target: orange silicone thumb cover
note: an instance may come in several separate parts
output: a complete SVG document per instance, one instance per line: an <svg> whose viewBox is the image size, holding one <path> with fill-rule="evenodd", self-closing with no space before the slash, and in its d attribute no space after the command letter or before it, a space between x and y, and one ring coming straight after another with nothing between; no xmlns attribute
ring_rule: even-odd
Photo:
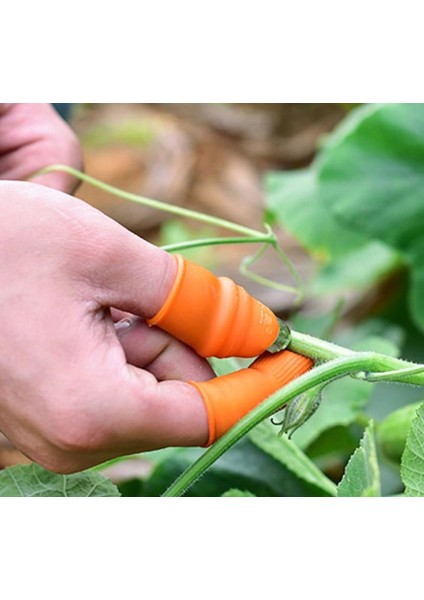
<svg viewBox="0 0 424 600"><path fill-rule="evenodd" d="M206 446L210 445L257 405L279 389L312 368L314 362L306 357L287 350L284 350L276 354L267 353L259 358L248 368L203 382L190 382L200 393L205 403L208 417L209 429L209 437Z"/></svg>
<svg viewBox="0 0 424 600"><path fill-rule="evenodd" d="M272 311L227 277L217 277L203 267L176 255L177 273L175 281L166 301L157 314L146 322L150 325L155 325L171 334L191 347L202 357L252 357L261 354L275 341L279 332L279 323Z"/></svg>

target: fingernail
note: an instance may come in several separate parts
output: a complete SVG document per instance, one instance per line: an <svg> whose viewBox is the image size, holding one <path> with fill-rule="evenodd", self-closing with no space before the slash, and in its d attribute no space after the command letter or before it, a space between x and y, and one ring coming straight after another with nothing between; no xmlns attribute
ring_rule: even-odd
<svg viewBox="0 0 424 600"><path fill-rule="evenodd" d="M122 335L122 334L127 332L134 324L135 323L135 319L125 318L120 321L114 324L116 332L118 335Z"/></svg>

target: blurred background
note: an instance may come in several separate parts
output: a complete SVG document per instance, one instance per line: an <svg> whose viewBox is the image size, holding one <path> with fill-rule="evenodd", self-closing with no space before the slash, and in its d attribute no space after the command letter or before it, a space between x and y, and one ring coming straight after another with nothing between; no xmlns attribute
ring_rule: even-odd
<svg viewBox="0 0 424 600"><path fill-rule="evenodd" d="M87 174L124 190L226 219L262 231L264 207L263 177L266 172L296 169L307 166L313 158L320 142L350 110L351 105L333 104L79 104L75 105L56 105L57 110L69 121L81 141ZM174 217L170 214L123 200L83 182L76 195L104 212L135 233L159 245L174 243L193 238L232 234L193 221ZM220 274L230 276L277 312L291 307L293 298L244 278L239 273L240 259L256 250L255 246L233 245L188 251L186 255ZM278 231L283 246L302 276L308 277L311 259L286 232ZM290 275L273 252L267 252L260 264L260 274L291 284Z"/></svg>

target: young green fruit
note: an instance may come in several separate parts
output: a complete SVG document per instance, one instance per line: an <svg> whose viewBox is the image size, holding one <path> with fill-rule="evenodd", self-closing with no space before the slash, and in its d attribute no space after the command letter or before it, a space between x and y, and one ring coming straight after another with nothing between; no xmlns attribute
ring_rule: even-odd
<svg viewBox="0 0 424 600"><path fill-rule="evenodd" d="M321 392L321 388L312 388L297 397L284 407L284 414L283 419L279 424L272 419L273 424L282 426L279 432L279 435L288 434L288 438L290 439L294 432L302 426L305 422L309 420L319 407L322 399Z"/></svg>
<svg viewBox="0 0 424 600"><path fill-rule="evenodd" d="M407 435L416 411L423 402L419 401L405 406L389 414L377 427L377 435L381 449L385 457L394 462L400 464L401 458L405 447Z"/></svg>

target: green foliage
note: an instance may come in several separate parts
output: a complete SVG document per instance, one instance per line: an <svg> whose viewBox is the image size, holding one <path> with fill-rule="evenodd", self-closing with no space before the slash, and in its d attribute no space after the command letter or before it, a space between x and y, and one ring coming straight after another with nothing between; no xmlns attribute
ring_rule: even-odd
<svg viewBox="0 0 424 600"><path fill-rule="evenodd" d="M378 240L401 254L411 273L410 307L412 315L417 325L424 331L424 307L422 301L424 290L424 239L422 233L422 225L424 218L424 104L386 104L362 107L351 113L340 128L329 138L317 161L318 177L318 194L320 202L336 220L353 232L358 232L371 240Z"/></svg>
<svg viewBox="0 0 424 600"><path fill-rule="evenodd" d="M267 204L266 215L270 222L276 222L292 234L317 262L317 272L308 285L308 295L343 295L351 291L370 290L400 271L409 271L409 279L403 278L402 283L408 285L408 305L402 304L399 287L393 286L387 288L392 297L385 297L390 321L381 321L383 329L366 332L362 323L347 331L347 336L337 335L333 341L354 350L368 349L394 356L403 348L404 338L400 325L409 324L409 313L418 329L424 331L424 239L421 232L424 219L424 104L380 104L356 107L323 141L311 166L297 171L268 174L266 181ZM322 406L293 437L296 444L321 464L320 456L324 453L341 456L341 449L349 446L350 433L341 444L342 432L352 431L367 419L366 411L371 398L376 395L382 403L385 395L382 386L345 378L324 388ZM377 473L375 450L396 469L402 455L402 476L407 485L408 495L414 490L422 494L418 444L422 436L418 414L411 427L417 404L408 405L389 414L382 423L376 423L377 438L368 430L352 466L360 460L374 466L370 473ZM297 330L328 338L334 325L328 313L328 330L320 331L322 324L299 314L292 321ZM395 387L390 393L392 412L397 391L398 406L408 394L398 394L403 388ZM347 483L351 478L351 465L346 472L341 490L347 490ZM391 300L396 307L390 312ZM370 487L376 493L377 484Z"/></svg>
<svg viewBox="0 0 424 600"><path fill-rule="evenodd" d="M294 235L324 266L317 280L311 283L314 293L327 293L349 288L368 288L402 266L409 267L411 274L410 307L414 321L424 330L424 309L421 300L424 290L424 244L421 225L424 217L424 104L383 104L360 107L352 111L335 131L327 137L311 167L297 172L271 174L267 180L267 213L271 220L276 220Z"/></svg>
<svg viewBox="0 0 424 600"><path fill-rule="evenodd" d="M249 492L243 491L236 489L231 489L221 495L223 496L221 497L255 497L254 495Z"/></svg>
<svg viewBox="0 0 424 600"><path fill-rule="evenodd" d="M207 226L193 228L181 220L177 219L168 219L161 225L159 238L157 244L160 246L166 246L198 239L200 237L207 238L217 234L215 229ZM216 262L213 254L208 247L199 246L191 249L179 250L179 253L186 258L210 269L214 267Z"/></svg>
<svg viewBox="0 0 424 600"><path fill-rule="evenodd" d="M356 250L348 253L339 259L331 260L325 263L310 284L310 294L315 295L327 295L333 293L342 293L348 290L368 290L398 270L403 265L400 257L392 250L379 242L372 241L364 244Z"/></svg>
<svg viewBox="0 0 424 600"><path fill-rule="evenodd" d="M298 477L306 482L319 488L328 495L335 495L336 487L316 466L302 451L295 443L286 436L278 437L275 434L275 430L269 423L263 422L251 431L248 438L258 447L278 461Z"/></svg>
<svg viewBox="0 0 424 600"><path fill-rule="evenodd" d="M424 404L420 405L412 421L406 441L406 445L401 462L401 476L405 486L405 496L424 496Z"/></svg>
<svg viewBox="0 0 424 600"><path fill-rule="evenodd" d="M310 293L325 294L343 291L347 289L368 288L399 267L400 260L396 252L379 241L370 241L368 237L361 232L352 229L337 220L320 200L316 169L314 165L308 169L278 173L271 173L266 177L265 184L267 195L267 219L272 222L277 222L294 235L297 239L321 265L321 269L316 277L309 283Z"/></svg>
<svg viewBox="0 0 424 600"><path fill-rule="evenodd" d="M311 168L297 171L277 172L270 172L265 179L265 184L267 195L267 217L270 222L276 221L293 234L311 254L322 260L342 256L366 243L366 238L359 233L353 232L339 224L319 201L317 193L317 183L315 170Z"/></svg>
<svg viewBox="0 0 424 600"><path fill-rule="evenodd" d="M348 426L353 423L355 423L363 412L370 398L372 391L371 385L364 382L353 379L344 379L334 382L326 387L322 392L322 399L320 407L307 423L304 424L293 436L294 441L304 450L323 433L327 430L339 425Z"/></svg>
<svg viewBox="0 0 424 600"><path fill-rule="evenodd" d="M337 488L337 495L343 497L358 497L381 496L380 472L378 464L374 434L374 425L372 421L366 429L359 446L350 459L348 463L343 477Z"/></svg>
<svg viewBox="0 0 424 600"><path fill-rule="evenodd" d="M100 474L93 471L88 471L67 475L62 475L50 472L33 463L28 465L9 467L0 472L0 497L37 497L41 496L56 497L79 497L120 496L118 489L111 481Z"/></svg>
<svg viewBox="0 0 424 600"><path fill-rule="evenodd" d="M396 463L400 463L405 447L408 433L418 408L423 403L419 402L414 402L398 409L390 413L383 421L378 424L377 431L377 435L381 451L386 458Z"/></svg>
<svg viewBox="0 0 424 600"><path fill-rule="evenodd" d="M308 471L299 477L300 468L299 464L300 458L296 454L297 464L295 460L295 450L291 450L292 457L288 457L283 464L280 454L276 455L271 437L275 438L277 443L285 443L278 439L275 432L271 429L269 441L266 447L262 436L255 438L245 437L228 451L190 487L185 495L197 497L209 497L220 496L233 487L262 497L282 496L286 497L309 496L327 496L331 489L331 482L327 481L324 475L311 475L313 466L308 463ZM164 453L162 460L161 451L154 453L153 460L155 466L150 476L138 486L135 494L145 496L161 496L181 473L191 465L205 450L194 448L176 448ZM130 494L134 494L134 488L128 488ZM145 455L149 461L149 453ZM308 461L305 456L304 463ZM124 488L121 492L126 493Z"/></svg>

